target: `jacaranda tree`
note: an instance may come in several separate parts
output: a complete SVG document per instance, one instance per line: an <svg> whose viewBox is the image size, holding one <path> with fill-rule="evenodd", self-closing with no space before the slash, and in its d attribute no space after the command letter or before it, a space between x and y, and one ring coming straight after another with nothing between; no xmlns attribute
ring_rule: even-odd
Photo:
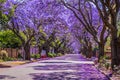
<svg viewBox="0 0 120 80"><path fill-rule="evenodd" d="M30 60L30 48L31 44L30 46L32 40L35 36L38 37L42 34L40 34L40 28L41 30L40 26L42 26L46 31L49 30L49 33L51 31L51 33L49 34L47 34L48 36L52 33L53 34L52 32L54 32L54 26L55 27L58 29L64 25L67 27L66 24L62 18L63 17L63 13L61 13L65 11L64 5L63 7L58 1L54 0L48 1L49 0L42 1L36 0L32 0L34 1L27 1L23 2L18 5L17 6L14 11L14 14L10 20L8 24L9 24L9 27L8 28L14 32L20 39L22 43L23 48L24 56L25 59ZM52 38L51 37L52 41L48 39L46 39L50 41L46 41L43 45L47 48L49 47L45 46L45 45L54 40L54 38ZM51 30L51 29L53 29L53 31ZM46 37L48 38L50 37ZM62 29L61 30L62 32ZM47 50L48 52L48 49Z"/></svg>
<svg viewBox="0 0 120 80"><path fill-rule="evenodd" d="M118 37L118 33L117 35L118 31L117 20L118 14L120 10L120 6L119 3L120 5L120 0L88 0L88 1L93 3L95 7L98 11L99 15L101 18L106 28L108 28L110 30L111 38L111 49L112 55L111 53L112 57L112 68L114 68L114 65L120 65L120 53L119 55L120 50L118 46L119 46Z"/></svg>
<svg viewBox="0 0 120 80"><path fill-rule="evenodd" d="M81 0L83 1L79 0L66 0L68 1L64 0L61 0L64 6L72 11L75 16L79 21L81 24L86 30L93 38L96 43L98 44L99 50L99 58L104 55L104 47L107 40L107 38L109 35L109 30L107 29L102 21L100 16L99 15L97 10L94 6L94 5L88 2L86 1L88 0Z"/></svg>

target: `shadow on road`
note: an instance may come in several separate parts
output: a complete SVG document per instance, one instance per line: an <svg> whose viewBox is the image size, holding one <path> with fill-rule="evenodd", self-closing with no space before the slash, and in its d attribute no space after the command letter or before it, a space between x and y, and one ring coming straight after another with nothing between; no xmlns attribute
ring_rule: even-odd
<svg viewBox="0 0 120 80"><path fill-rule="evenodd" d="M12 79L17 77L14 77L6 75L0 75L0 80L3 79L3 80L8 79Z"/></svg>
<svg viewBox="0 0 120 80"><path fill-rule="evenodd" d="M0 68L9 68L12 67L7 65L1 64L0 64Z"/></svg>
<svg viewBox="0 0 120 80"><path fill-rule="evenodd" d="M70 64L72 65L68 64L70 65L48 65L44 66L46 65L42 66L32 66L34 69L35 70L39 71L41 73L30 73L29 75L33 77L33 80L108 80L106 77L99 72L96 71L96 69L93 69L91 64L84 64L86 65L80 64Z"/></svg>
<svg viewBox="0 0 120 80"><path fill-rule="evenodd" d="M33 73L29 75L33 77L33 80L108 80L108 79L106 79L106 77L99 78L99 77L98 78L95 76L94 77L89 76L92 75L91 72L88 72L87 75L86 72L55 72L56 73L40 74L40 73ZM90 75L88 75L89 73ZM85 74L86 74L86 75Z"/></svg>

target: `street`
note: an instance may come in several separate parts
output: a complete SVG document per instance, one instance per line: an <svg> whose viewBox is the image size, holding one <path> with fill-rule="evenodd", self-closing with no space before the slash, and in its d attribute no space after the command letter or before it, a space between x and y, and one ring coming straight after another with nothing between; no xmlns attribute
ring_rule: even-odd
<svg viewBox="0 0 120 80"><path fill-rule="evenodd" d="M48 60L44 60L32 63L26 64L19 66L13 67L5 70L1 72L0 73L0 80L109 80L106 76L97 70L93 65L94 64L93 61L89 61L79 54L67 54L67 55L60 57L53 58Z"/></svg>

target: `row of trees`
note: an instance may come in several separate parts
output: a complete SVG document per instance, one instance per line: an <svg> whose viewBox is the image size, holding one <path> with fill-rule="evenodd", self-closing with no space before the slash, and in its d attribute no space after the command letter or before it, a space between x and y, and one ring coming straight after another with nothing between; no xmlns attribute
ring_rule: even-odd
<svg viewBox="0 0 120 80"><path fill-rule="evenodd" d="M14 2L10 2L13 0L6 0L8 1L3 0L2 2L1 0L1 22L5 21L4 22L3 24L1 23L2 26L6 27L6 29L11 31L18 37L21 42L21 46L23 49L25 56L24 54L24 58L27 60L30 60L30 46L38 46L39 48L39 53L40 53L42 49L46 50L47 54L50 50L50 48L53 48L55 53L65 53L71 50L70 44L71 45L69 38L70 34L68 30L68 26L66 22L63 18L62 18L59 16L63 14L61 12L65 10L61 8L64 7L57 3L55 0L53 4L51 0L50 2L46 0L46 2L37 0L32 1ZM61 10L57 11L58 7ZM2 20L2 19L6 19L7 20Z"/></svg>
<svg viewBox="0 0 120 80"><path fill-rule="evenodd" d="M114 65L120 65L120 58L119 49L118 45L119 47L119 41L118 43L119 39L118 32L117 20L118 14L120 11L120 0L71 0L65 1L67 0L61 0L64 5L65 6L72 11L75 16L78 20L82 26L83 29L84 27L86 32L92 36L92 39L94 39L94 41L98 44L99 48L99 57L104 55L104 47L106 42L109 35L111 36L111 45L112 61L112 67L113 69ZM87 43L91 44L91 41L90 43L88 39L87 42L83 39L85 43ZM84 33L86 33L85 31Z"/></svg>
<svg viewBox="0 0 120 80"><path fill-rule="evenodd" d="M15 2L12 0L8 0L4 2L6 0L1 0L0 5L0 24L5 26L12 31L18 36L21 41L24 51L26 55L25 57L26 59L30 59L30 55L29 50L30 52L30 45L33 43L39 47L39 48L43 48L48 52L50 47L54 48L56 53L60 51L64 51L68 49L68 48L71 49L72 43L72 41L80 42L79 43L82 51L87 54L92 53L92 47L96 47L91 43L96 43L99 49L99 58L104 55L104 47L107 41L107 37L111 37L111 43L112 63L112 68L116 65L120 65L120 61L119 63L120 58L119 51L120 53L119 46L119 39L117 22L118 18L118 14L120 10L120 0L43 0L21 1Z"/></svg>

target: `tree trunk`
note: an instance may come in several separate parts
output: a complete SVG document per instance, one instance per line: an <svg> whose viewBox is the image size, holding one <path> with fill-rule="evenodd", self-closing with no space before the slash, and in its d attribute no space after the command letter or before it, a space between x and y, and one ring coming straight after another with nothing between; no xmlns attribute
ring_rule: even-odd
<svg viewBox="0 0 120 80"><path fill-rule="evenodd" d="M47 46L46 49L46 54L48 58L49 49L50 51L49 46Z"/></svg>
<svg viewBox="0 0 120 80"><path fill-rule="evenodd" d="M46 51L46 55L48 58L48 54L50 49L48 45L46 44L44 44L42 48L42 49Z"/></svg>
<svg viewBox="0 0 120 80"><path fill-rule="evenodd" d="M58 51L58 48L54 47L54 51L57 55Z"/></svg>
<svg viewBox="0 0 120 80"><path fill-rule="evenodd" d="M40 46L38 46L39 52L38 52L41 56L42 48L41 46Z"/></svg>
<svg viewBox="0 0 120 80"><path fill-rule="evenodd" d="M111 66L114 71L114 65L119 66L120 64L120 60L119 62L120 59L119 54L120 56L119 51L119 46L117 32L118 34L118 28L116 24L117 24L117 14L119 12L115 12L117 13L113 13L111 16L112 16L111 19L112 17L111 21L113 29L112 27L111 32L111 51L112 59ZM118 6L117 5L117 7L118 7Z"/></svg>
<svg viewBox="0 0 120 80"><path fill-rule="evenodd" d="M27 44L24 46L24 50L25 60L30 60L30 46L31 45Z"/></svg>
<svg viewBox="0 0 120 80"><path fill-rule="evenodd" d="M86 56L87 58L87 48L84 46L82 50L82 54Z"/></svg>
<svg viewBox="0 0 120 80"><path fill-rule="evenodd" d="M118 63L119 61L118 65L120 65L120 43L118 43L117 46L117 52L118 56L117 54L118 58Z"/></svg>
<svg viewBox="0 0 120 80"><path fill-rule="evenodd" d="M101 43L97 46L99 46L99 55L98 60L99 60L101 59L99 58L104 56L104 43Z"/></svg>
<svg viewBox="0 0 120 80"><path fill-rule="evenodd" d="M114 69L114 65L119 65L120 63L118 55L119 54L118 51L119 50L118 47L117 36L117 32L113 32L115 33L112 33L111 46L111 52L112 60L111 65L112 69Z"/></svg>

